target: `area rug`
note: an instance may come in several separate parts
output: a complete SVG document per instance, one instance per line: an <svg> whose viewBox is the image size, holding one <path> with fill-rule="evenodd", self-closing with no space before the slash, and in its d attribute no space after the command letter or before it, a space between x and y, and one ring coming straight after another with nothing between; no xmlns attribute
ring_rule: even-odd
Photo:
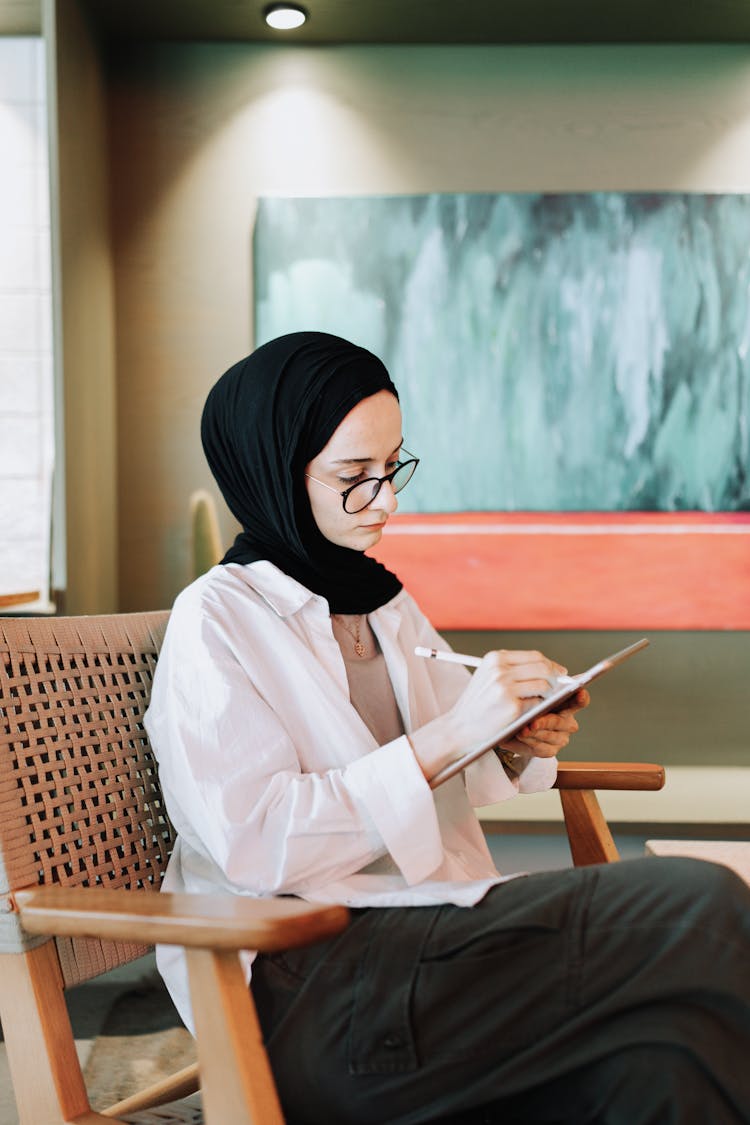
<svg viewBox="0 0 750 1125"><path fill-rule="evenodd" d="M195 1041L183 1026L158 973L146 976L114 998L105 1016L84 1066L84 1074L91 1104L99 1109L115 1103L145 1087L168 1077L196 1060Z"/></svg>

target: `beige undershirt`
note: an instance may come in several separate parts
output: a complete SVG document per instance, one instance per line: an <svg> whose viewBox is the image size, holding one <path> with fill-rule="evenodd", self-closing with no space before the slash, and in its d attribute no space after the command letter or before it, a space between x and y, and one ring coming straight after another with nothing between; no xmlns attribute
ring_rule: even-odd
<svg viewBox="0 0 750 1125"><path fill-rule="evenodd" d="M342 652L347 674L351 702L375 738L378 745L383 745L405 733L384 658L366 616L346 615L331 615L333 632ZM523 767L524 759L511 750L497 752L508 778L516 778ZM381 874L393 867L389 857L384 857L366 870ZM359 623L359 640L365 647L365 655L359 658L355 651L355 639L357 635L357 623Z"/></svg>
<svg viewBox="0 0 750 1125"><path fill-rule="evenodd" d="M404 727L382 653L365 615L331 615L333 633L341 650L345 665L351 702L374 737L378 747L404 735ZM359 874L380 876L397 873L398 869L390 854L385 854L360 870ZM354 650L356 633L359 624L359 640L365 648L365 654L359 657Z"/></svg>
<svg viewBox="0 0 750 1125"><path fill-rule="evenodd" d="M382 653L365 615L359 616L359 638L365 649L365 655L361 657L355 653L356 615L332 615L331 619L334 635L340 647L345 665L349 687L350 700L380 747L404 734L404 729Z"/></svg>

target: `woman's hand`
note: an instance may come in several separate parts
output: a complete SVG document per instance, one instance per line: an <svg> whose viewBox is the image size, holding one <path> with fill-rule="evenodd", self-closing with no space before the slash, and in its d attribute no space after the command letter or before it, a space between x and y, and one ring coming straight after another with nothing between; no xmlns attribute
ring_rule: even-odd
<svg viewBox="0 0 750 1125"><path fill-rule="evenodd" d="M466 750L479 743L489 741L534 702L549 693L559 675L565 674L566 669L536 651L512 651L500 650L487 653L462 694L449 713L458 737Z"/></svg>
<svg viewBox="0 0 750 1125"><path fill-rule="evenodd" d="M565 708L557 712L550 712L535 719L512 740L501 745L503 749L526 755L531 754L538 757L554 757L568 744L571 735L579 729L574 713L590 705L590 694L584 689L580 689L566 704Z"/></svg>
<svg viewBox="0 0 750 1125"><path fill-rule="evenodd" d="M559 675L565 675L565 668L536 651L514 651L500 650L487 653L459 698L450 710L410 736L416 757L428 779L462 754L482 744L490 744L508 724L516 718L537 699L549 693ZM521 752L551 757L556 751L548 735L541 736L541 730L563 728L576 721L570 716L557 716L550 726L528 733L535 743L533 748L525 741Z"/></svg>

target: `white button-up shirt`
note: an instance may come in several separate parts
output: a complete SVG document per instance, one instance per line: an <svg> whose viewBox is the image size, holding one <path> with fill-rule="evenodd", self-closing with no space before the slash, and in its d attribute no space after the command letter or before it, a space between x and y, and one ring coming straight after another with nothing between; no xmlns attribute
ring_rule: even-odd
<svg viewBox="0 0 750 1125"><path fill-rule="evenodd" d="M492 752L433 792L413 755L409 733L449 710L467 684L469 673L460 665L416 658L414 646L447 647L405 590L368 617L384 656L406 734L380 747L350 701L344 661L332 631L328 603L267 561L246 565L217 566L182 592L175 602L157 667L145 725L157 757L167 809L179 836L164 881L165 891L227 892L258 896L292 893L310 901L362 906L396 906L444 903L473 905L500 879L473 808L552 786L556 773L556 759L526 758L517 777L510 777ZM183 1018L190 1024L186 975L181 950L161 949L158 963ZM386 855L393 862L376 865L376 873L361 870Z"/></svg>

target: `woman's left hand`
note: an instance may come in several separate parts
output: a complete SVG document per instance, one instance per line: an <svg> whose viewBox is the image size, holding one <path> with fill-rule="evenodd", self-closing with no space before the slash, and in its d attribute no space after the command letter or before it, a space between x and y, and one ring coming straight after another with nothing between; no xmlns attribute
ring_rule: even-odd
<svg viewBox="0 0 750 1125"><path fill-rule="evenodd" d="M503 749L526 755L542 757L554 757L568 744L571 735L579 729L574 713L590 705L590 694L584 689L580 689L567 703L564 709L558 712L550 712L535 719L512 740L501 745Z"/></svg>

